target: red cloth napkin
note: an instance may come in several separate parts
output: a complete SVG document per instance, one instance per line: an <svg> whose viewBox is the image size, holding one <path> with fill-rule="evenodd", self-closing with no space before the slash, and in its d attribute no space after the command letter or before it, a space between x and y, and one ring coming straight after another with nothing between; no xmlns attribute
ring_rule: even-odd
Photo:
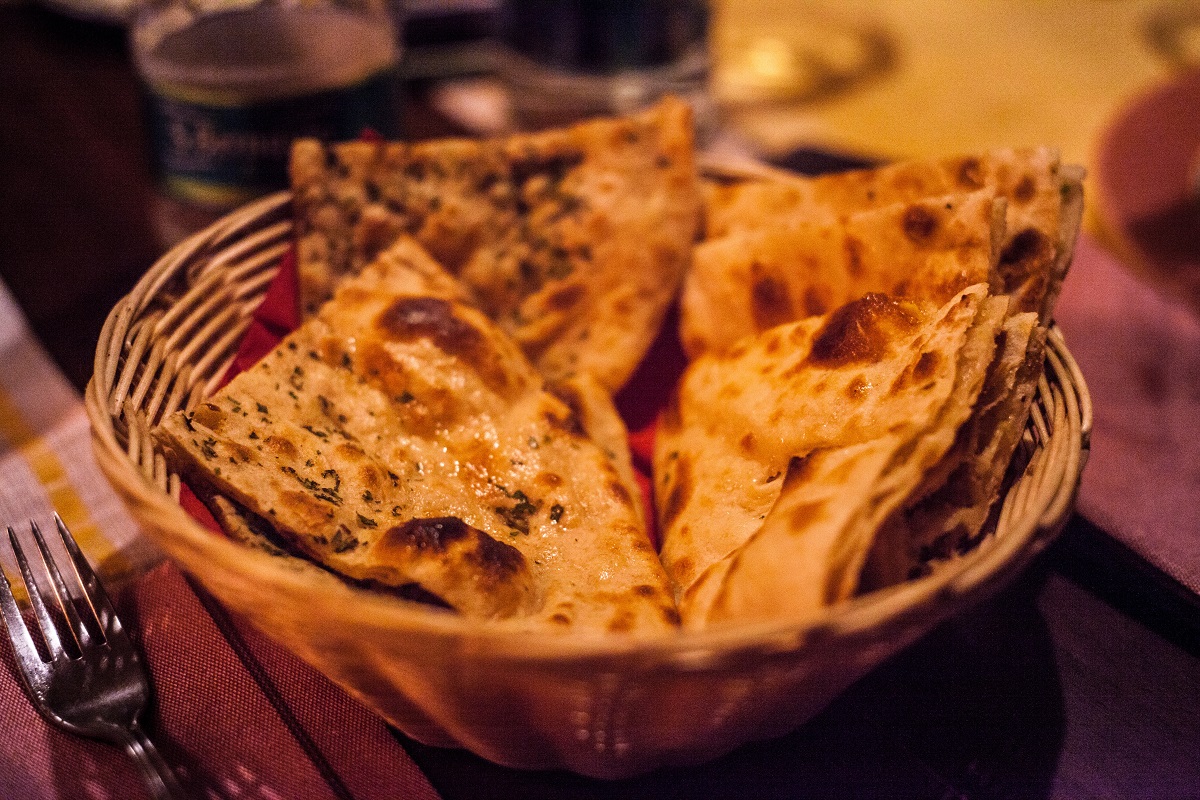
<svg viewBox="0 0 1200 800"><path fill-rule="evenodd" d="M332 800L402 798L431 800L439 796L383 721L347 695L329 680L245 623L232 619L207 596L196 593L173 565L163 564L141 578L117 600L119 615L137 635L156 690L156 700L146 722L150 734L195 797L328 798ZM110 798L124 800L148 796L133 762L115 747L67 734L43 721L21 689L7 638L0 646L0 662L11 677L0 682L0 764L24 764L22 771L0 775L0 797L27 800L58 798Z"/></svg>
<svg viewBox="0 0 1200 800"><path fill-rule="evenodd" d="M165 756L197 796L357 799L386 798L438 798L435 790L384 722L316 671L249 625L228 615L216 602L190 584L172 564L164 564L138 579L117 601L126 626L137 633L158 694L146 725ZM28 763L24 773L0 776L0 798L137 798L146 794L134 764L114 747L69 735L43 721L21 690L7 639L0 650L11 680L0 681L0 728L14 734L0 738L0 764ZM663 326L663 334L615 402L630 428L630 445L648 510L652 508L650 468L656 415L685 365L673 314ZM295 261L288 255L243 340L227 379L254 364L300 322ZM217 532L220 528L185 486L182 501L191 514Z"/></svg>
<svg viewBox="0 0 1200 800"><path fill-rule="evenodd" d="M439 796L383 720L355 701L328 679L246 623L230 617L216 602L193 587L172 564L163 564L135 580L116 600L124 624L138 636L157 694L145 725L194 797L323 798L365 800L391 798L435 799ZM110 798L122 800L147 796L134 763L116 747L67 734L43 720L23 691L7 637L1 637L0 660L7 674L0 687L0 798L35 800L58 798ZM287 258L242 344L234 370L253 364L299 321L294 261ZM187 508L203 520L208 515L201 504L190 501Z"/></svg>

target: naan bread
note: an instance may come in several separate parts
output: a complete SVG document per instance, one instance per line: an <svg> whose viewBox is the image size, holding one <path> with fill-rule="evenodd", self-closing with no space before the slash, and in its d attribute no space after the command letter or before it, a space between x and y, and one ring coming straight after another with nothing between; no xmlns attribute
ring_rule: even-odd
<svg viewBox="0 0 1200 800"><path fill-rule="evenodd" d="M1022 149L997 149L978 155L923 161L903 162L875 169L816 177L814 195L819 202L843 209L990 187L1007 201L1005 237L999 263L1003 292L1015 298L1011 313L1036 311L1047 324L1072 255L1082 213L1082 169L1074 165L1062 165L1057 149L1043 147Z"/></svg>
<svg viewBox="0 0 1200 800"><path fill-rule="evenodd" d="M742 338L794 320L825 313L872 291L941 305L969 285L988 282L1001 289L996 267L1004 226L1004 204L990 187L975 192L898 202L841 217L818 205L811 213L769 217L756 227L742 227L696 245L681 299L681 338L685 351L693 358L706 351L724 352Z"/></svg>
<svg viewBox="0 0 1200 800"><path fill-rule="evenodd" d="M585 375L559 386L548 385L509 337L462 297L462 290L411 240L403 239L336 291L335 297L261 361L193 410L170 415L155 432L172 462L203 495L227 498L246 521L242 539L254 537L253 521L267 524L285 547L354 582L429 595L465 616L509 620L519 628L654 635L677 626L677 612L641 516L623 429L606 391Z"/></svg>
<svg viewBox="0 0 1200 800"><path fill-rule="evenodd" d="M947 195L990 189L1006 201L1004 237L998 267L1002 283L997 290L1015 296L1012 312L1037 311L1043 324L1047 324L1071 259L1083 211L1082 168L1062 164L1057 150L1047 147L1019 149L997 149L980 154L939 159L902 161L884 166L806 178L780 179L753 179L722 185L708 185L705 191L706 239L718 239L741 231L777 226L798 218L839 219L859 211Z"/></svg>
<svg viewBox="0 0 1200 800"><path fill-rule="evenodd" d="M1037 315L1027 311L1007 318L997 340L996 356L990 368L970 420L960 432L953 447L902 507L897 509L881 527L863 572L863 587L869 589L891 585L926 573L932 564L956 556L976 543L1001 489L1005 473L1023 433L1025 418L1042 371L1043 342L1032 342L1044 334L1037 326Z"/></svg>
<svg viewBox="0 0 1200 800"><path fill-rule="evenodd" d="M699 225L700 199L690 107L670 97L646 112L622 118L592 121L565 128L488 140L443 140L414 143L353 142L327 147L314 140L297 141L292 151L291 176L299 237L298 256L303 307L310 312L328 297L339 280L358 271L401 234L410 234L473 292L484 312L518 343L536 367L553 380L588 371L611 392L623 385L653 341L668 306L675 299Z"/></svg>
<svg viewBox="0 0 1200 800"><path fill-rule="evenodd" d="M951 449L981 390L1007 310L1008 298L988 296L986 285L974 285L938 309L870 293L828 314L778 326L740 343L726 356L704 355L689 365L671 405L661 417L654 458L655 487L661 503L662 559L674 585L685 626L699 628L718 621L773 618L800 620L853 593L878 529Z"/></svg>
<svg viewBox="0 0 1200 800"><path fill-rule="evenodd" d="M907 207L937 206L943 199L964 209L964 198L990 191L1003 203L1003 219L993 219L992 236L1000 241L987 279L993 290L1012 299L999 344L1000 355L989 369L979 412L973 415L953 448L883 528L867 569L869 585L885 585L925 570L930 560L955 554L975 542L985 524L1023 430L1042 369L1043 351L1054 303L1072 257L1083 208L1081 169L1061 163L1054 149L994 150L979 156L907 162L808 179L757 179L706 186L706 241L700 244L682 296L681 333L690 354L727 347L738 335L819 311L823 296L847 300L855 292L878 291L933 299L954 286L952 236L941 250L921 252L884 227L865 228L862 219L890 220L891 231L907 230L903 222ZM978 248L975 272L964 270L960 281L980 280ZM872 262L857 257L862 251L886 254ZM838 244L849 254L838 258Z"/></svg>

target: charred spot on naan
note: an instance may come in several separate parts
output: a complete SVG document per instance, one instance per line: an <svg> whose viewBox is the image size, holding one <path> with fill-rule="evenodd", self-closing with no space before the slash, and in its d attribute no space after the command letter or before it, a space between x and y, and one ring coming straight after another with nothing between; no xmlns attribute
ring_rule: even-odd
<svg viewBox="0 0 1200 800"><path fill-rule="evenodd" d="M841 367L854 363L867 363L882 360L888 353L896 334L914 329L922 321L912 305L881 294L872 293L839 308L831 314L813 340L808 360L812 364L825 367Z"/></svg>
<svg viewBox="0 0 1200 800"><path fill-rule="evenodd" d="M1010 195L1012 202L1018 205L1023 205L1032 201L1035 197L1037 193L1037 183L1030 175L1024 175L1019 180L1012 190Z"/></svg>
<svg viewBox="0 0 1200 800"><path fill-rule="evenodd" d="M751 306L755 324L761 329L767 329L795 318L795 314L790 297L787 283L756 260L751 265Z"/></svg>
<svg viewBox="0 0 1200 800"><path fill-rule="evenodd" d="M853 235L847 235L844 241L845 263L847 273L855 278L863 275L865 271L864 260L864 253L865 245L860 239Z"/></svg>
<svg viewBox="0 0 1200 800"><path fill-rule="evenodd" d="M1056 248L1050 238L1036 228L1027 228L1013 235L1006 244L999 259L998 268L1005 292L1019 299L1018 311L1040 311L1051 275L1046 267L1055 260Z"/></svg>
<svg viewBox="0 0 1200 800"><path fill-rule="evenodd" d="M972 191L984 187L985 177L984 168L980 159L972 156L962 158L956 162L952 161L949 165L949 169L954 176L958 186L965 190Z"/></svg>
<svg viewBox="0 0 1200 800"><path fill-rule="evenodd" d="M454 304L441 298L427 297L400 297L378 316L376 325L387 339L402 342L420 338L428 339L442 351L470 366L492 388L503 392L509 389L508 372L494 360L494 350L477 324L464 319L456 310Z"/></svg>
<svg viewBox="0 0 1200 800"><path fill-rule="evenodd" d="M528 580L529 567L522 553L511 545L500 541L456 517L440 517L408 520L385 531L375 546L382 558L409 558L412 554L431 555L442 560L448 570L453 570L455 562L462 562L470 567L469 575L481 591L494 593L501 585L520 580Z"/></svg>
<svg viewBox="0 0 1200 800"><path fill-rule="evenodd" d="M913 204L904 212L903 221L903 231L910 241L918 245L928 245L935 237L941 225L941 220L927 205Z"/></svg>
<svg viewBox="0 0 1200 800"><path fill-rule="evenodd" d="M660 478L665 487L669 487L665 500L661 504L660 524L663 529L670 528L689 501L695 488L691 464L687 456L676 453L670 458L671 466Z"/></svg>

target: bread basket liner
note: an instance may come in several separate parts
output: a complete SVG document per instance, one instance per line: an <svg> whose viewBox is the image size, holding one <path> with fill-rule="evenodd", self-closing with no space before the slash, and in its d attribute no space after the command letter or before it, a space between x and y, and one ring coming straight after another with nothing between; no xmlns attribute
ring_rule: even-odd
<svg viewBox="0 0 1200 800"><path fill-rule="evenodd" d="M152 445L148 429L165 414L215 392L292 238L291 195L283 191L238 210L168 251L112 310L102 331L85 399L98 463L146 534L208 593L315 667L405 734L428 745L465 748L501 765L531 769L561 768L597 778L627 778L664 766L694 765L726 753L745 743L784 734L815 715L854 681L943 622L1001 588L1053 540L1070 515L1089 447L1093 411L1085 382L1056 327L1049 334L1045 370L1018 456L1025 468L1006 491L994 535L927 577L856 598L803 623L744 624L654 639L535 635L430 610L344 584L333 577L316 583L268 557L211 532L179 506L179 480ZM787 179L787 173L747 167L745 172ZM720 175L742 174L743 167L720 167Z"/></svg>

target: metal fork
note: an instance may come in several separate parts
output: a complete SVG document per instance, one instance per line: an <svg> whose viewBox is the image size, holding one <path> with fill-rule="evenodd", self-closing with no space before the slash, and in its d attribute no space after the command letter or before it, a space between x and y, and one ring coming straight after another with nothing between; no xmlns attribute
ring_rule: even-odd
<svg viewBox="0 0 1200 800"><path fill-rule="evenodd" d="M148 701L151 685L137 650L118 619L105 590L58 514L54 519L72 565L70 591L36 523L30 523L52 589L44 594L35 578L12 526L7 528L49 660L40 653L16 603L7 577L0 573L0 610L13 646L21 677L35 706L51 722L72 733L121 745L135 759L153 798L164 800L185 797L176 777L142 729L138 721Z"/></svg>

